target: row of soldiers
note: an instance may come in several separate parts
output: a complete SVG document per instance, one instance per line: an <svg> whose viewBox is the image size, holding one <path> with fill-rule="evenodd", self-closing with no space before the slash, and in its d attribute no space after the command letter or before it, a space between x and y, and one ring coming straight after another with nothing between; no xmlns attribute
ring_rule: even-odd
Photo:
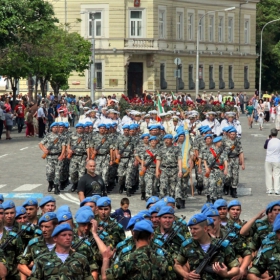
<svg viewBox="0 0 280 280"><path fill-rule="evenodd" d="M248 222L241 220L242 207L240 201L234 199L228 203L223 199L216 200L214 204L208 202L202 206L201 212L192 216L187 223L184 217L178 217L175 213L175 200L171 197L160 198L155 196L150 197L146 203L146 209L139 212L131 218L126 229L110 217L112 207L110 198L96 196L84 198L74 216L67 204L56 209L55 197L45 195L39 204L36 199L30 198L17 208L12 200L7 200L0 204L0 278L9 280L20 279L36 280L47 279L87 279L147 279L151 280L164 279L247 279L251 280L262 279L279 279L280 275L279 255L280 251L280 201L274 201ZM125 230L131 231L132 236L125 238ZM41 208L41 214L37 214Z"/></svg>

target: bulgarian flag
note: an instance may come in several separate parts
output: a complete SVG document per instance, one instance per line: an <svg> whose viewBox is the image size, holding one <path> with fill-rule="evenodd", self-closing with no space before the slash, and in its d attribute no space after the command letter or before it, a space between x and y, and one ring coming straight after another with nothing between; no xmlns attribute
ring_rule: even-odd
<svg viewBox="0 0 280 280"><path fill-rule="evenodd" d="M158 96L157 101L157 105L156 103L157 111L157 122L161 122L161 117L160 119L159 114L164 113L165 113L164 108L163 109L161 98L159 93L157 91L157 98Z"/></svg>

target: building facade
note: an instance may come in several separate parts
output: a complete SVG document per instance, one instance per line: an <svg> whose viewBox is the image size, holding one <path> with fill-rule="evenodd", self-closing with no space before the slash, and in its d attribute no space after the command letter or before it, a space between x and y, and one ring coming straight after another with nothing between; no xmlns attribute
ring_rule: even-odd
<svg viewBox="0 0 280 280"><path fill-rule="evenodd" d="M150 91L162 90L167 91L180 91L195 94L197 34L199 38L199 91L212 91L233 92L242 91L251 92L255 91L255 65L257 56L256 51L256 1L252 2L221 0L214 1L204 0L142 0L106 1L102 0L88 1L60 0L53 2L55 13L61 23L69 23L71 30L78 32L85 38L90 40L94 31L95 45L95 78L96 98L103 93L107 95L113 93L120 94L124 93L131 97L141 93L145 90ZM74 74L69 79L70 88L67 92L84 95L90 93L90 73L86 72L84 78ZM94 13L94 30L92 30L91 13ZM230 11L225 11L225 8L236 7ZM24 85L19 89L24 92ZM212 13L208 11L217 11Z"/></svg>

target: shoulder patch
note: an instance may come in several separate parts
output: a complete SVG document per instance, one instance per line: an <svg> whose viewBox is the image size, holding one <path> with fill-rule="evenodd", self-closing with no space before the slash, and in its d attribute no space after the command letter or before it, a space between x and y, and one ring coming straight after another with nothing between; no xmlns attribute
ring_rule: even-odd
<svg viewBox="0 0 280 280"><path fill-rule="evenodd" d="M182 247L185 247L193 242L193 240L194 239L190 238L186 240L182 243Z"/></svg>
<svg viewBox="0 0 280 280"><path fill-rule="evenodd" d="M38 243L39 239L38 241L38 238L34 238L30 240L28 244L28 246L30 246L36 243Z"/></svg>
<svg viewBox="0 0 280 280"><path fill-rule="evenodd" d="M84 240L84 243L90 247L91 245L91 244L88 240Z"/></svg>
<svg viewBox="0 0 280 280"><path fill-rule="evenodd" d="M254 222L256 223L260 223L264 224L264 220L260 219L259 219Z"/></svg>
<svg viewBox="0 0 280 280"><path fill-rule="evenodd" d="M265 237L269 239L276 236L276 232L272 232L270 233Z"/></svg>
<svg viewBox="0 0 280 280"><path fill-rule="evenodd" d="M257 230L258 231L264 230L269 228L267 227L269 226L263 225L265 226L258 227Z"/></svg>

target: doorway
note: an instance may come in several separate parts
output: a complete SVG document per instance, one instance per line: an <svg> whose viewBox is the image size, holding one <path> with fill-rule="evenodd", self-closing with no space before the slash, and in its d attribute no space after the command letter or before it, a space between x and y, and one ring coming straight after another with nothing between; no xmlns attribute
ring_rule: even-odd
<svg viewBox="0 0 280 280"><path fill-rule="evenodd" d="M137 94L140 98L142 96L143 90L143 63L136 63L130 62L128 68L128 78L127 93L129 98L134 98Z"/></svg>

